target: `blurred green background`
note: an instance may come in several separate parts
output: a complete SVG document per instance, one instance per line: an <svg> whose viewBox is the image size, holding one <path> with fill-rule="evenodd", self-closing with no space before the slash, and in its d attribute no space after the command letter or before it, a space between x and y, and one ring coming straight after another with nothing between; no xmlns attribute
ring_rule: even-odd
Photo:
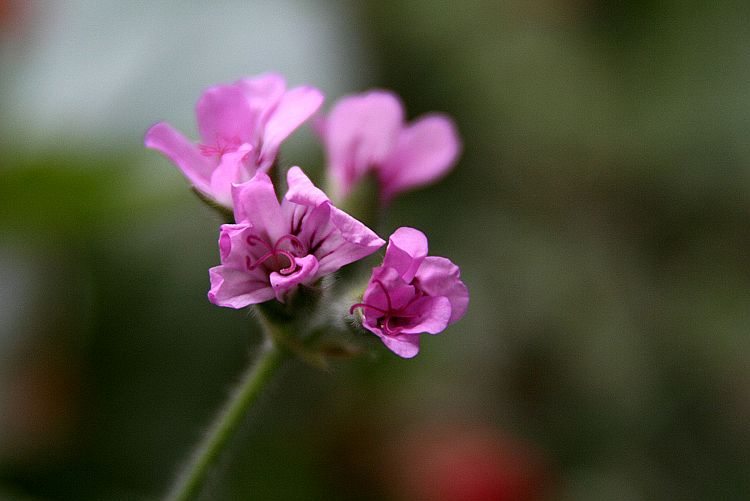
<svg viewBox="0 0 750 501"><path fill-rule="evenodd" d="M454 115L463 137L465 154L444 182L399 198L388 215L383 235L404 224L427 232L432 253L458 262L473 298L466 318L441 335L426 339L416 360L400 360L370 338L373 354L322 372L294 362L272 383L208 483L203 499L475 499L524 500L750 499L750 225L750 3L740 0L710 2L569 0L365 1L152 2L0 0L0 488L0 499L152 499L161 495L259 344L260 335L247 312L218 308L207 302L208 268L217 264L217 217L191 194L184 179L165 158L141 146L147 126L163 119L194 136L193 104L206 86L275 69L292 83L320 86L330 103L345 94L382 86L401 94L411 118L435 109ZM320 178L323 157L307 127L284 145L283 163L302 165Z"/></svg>

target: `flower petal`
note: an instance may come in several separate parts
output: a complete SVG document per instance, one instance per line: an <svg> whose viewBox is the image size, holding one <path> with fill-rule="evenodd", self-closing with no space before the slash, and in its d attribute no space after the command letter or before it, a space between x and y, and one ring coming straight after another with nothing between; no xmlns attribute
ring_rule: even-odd
<svg viewBox="0 0 750 501"><path fill-rule="evenodd" d="M325 193L313 184L300 167L294 166L287 173L287 178L288 190L285 196L286 199L293 203L315 207L330 200Z"/></svg>
<svg viewBox="0 0 750 501"><path fill-rule="evenodd" d="M270 282L275 294L277 300L283 303L286 294L293 288L299 284L312 282L318 269L318 261L313 255L308 255L294 260L298 268L295 272L289 275L283 275L277 272L270 273Z"/></svg>
<svg viewBox="0 0 750 501"><path fill-rule="evenodd" d="M283 76L275 73L266 73L250 78L243 78L235 83L241 88L257 121L254 124L260 131L265 125L269 117L273 112L284 94L286 87L286 82Z"/></svg>
<svg viewBox="0 0 750 501"><path fill-rule="evenodd" d="M419 315L412 324L400 331L404 334L416 334L421 333L436 334L443 331L447 326L451 317L452 310L450 301L445 297L421 297L406 309L405 313L412 313Z"/></svg>
<svg viewBox="0 0 750 501"><path fill-rule="evenodd" d="M319 248L316 254L320 262L321 274L331 273L346 265L359 260L375 252L385 244L384 240L362 223L334 206L327 203L323 205L330 205L330 222L336 230L325 235L320 242Z"/></svg>
<svg viewBox="0 0 750 501"><path fill-rule="evenodd" d="M397 355L403 358L412 358L418 354L420 345L420 340L419 335L413 334L401 334L393 336L381 335L379 336L387 348Z"/></svg>
<svg viewBox="0 0 750 501"><path fill-rule="evenodd" d="M400 227L390 236L388 246L386 250L383 266L388 266L397 269L404 281L411 282L423 260L427 255L428 245L426 236L420 231L416 229L408 227Z"/></svg>
<svg viewBox="0 0 750 501"><path fill-rule="evenodd" d="M212 174L210 180L211 192L215 200L219 203L227 207L232 207L232 199L231 190L232 184L247 182L252 176L249 174L254 174L255 168L246 166L246 158L253 148L249 143L243 143L237 151L226 153L221 156L221 160L218 166Z"/></svg>
<svg viewBox="0 0 750 501"><path fill-rule="evenodd" d="M236 269L246 269L246 258L248 251L247 237L252 235L253 229L251 225L244 224L223 224L220 230L219 245L221 261L222 265Z"/></svg>
<svg viewBox="0 0 750 501"><path fill-rule="evenodd" d="M160 122L151 127L145 134L144 143L146 147L158 150L170 159L183 173L197 189L211 197L209 182L215 163L201 154L197 146L190 142L179 132L166 123Z"/></svg>
<svg viewBox="0 0 750 501"><path fill-rule="evenodd" d="M380 165L391 155L403 123L404 111L400 100L392 93L384 91L372 91L367 93L343 98L334 106L320 130L324 135L324 142L326 149L330 174L336 185L337 197L344 197L350 192L353 186L371 167Z"/></svg>
<svg viewBox="0 0 750 501"><path fill-rule="evenodd" d="M274 291L266 280L261 280L259 274L251 274L246 271L234 269L226 266L218 266L209 269L211 288L208 294L208 298L210 302L219 306L228 307L238 309L253 304L261 303L274 298Z"/></svg>
<svg viewBox="0 0 750 501"><path fill-rule="evenodd" d="M395 312L407 306L417 295L417 290L402 279L399 272L394 268L382 266L373 269L371 277L363 297L363 302L385 311ZM365 316L373 316L377 317L375 310L365 308Z"/></svg>
<svg viewBox="0 0 750 501"><path fill-rule="evenodd" d="M259 165L263 168L270 167L274 162L281 144L287 137L319 109L324 99L323 95L318 89L311 87L297 87L287 92L282 96L275 109L268 118L265 124Z"/></svg>
<svg viewBox="0 0 750 501"><path fill-rule="evenodd" d="M292 167L287 174L289 189L285 197L285 213L290 221L290 228L299 228L298 236L308 247L309 252L315 255L320 264L319 275L331 273L374 252L382 246L385 242L366 226L342 211L332 206L324 192L313 185L309 179L299 167ZM307 207L302 211L300 207Z"/></svg>
<svg viewBox="0 0 750 501"><path fill-rule="evenodd" d="M235 221L240 222L245 222L252 225L257 236L265 239L270 243L274 242L286 233L284 222L280 205L275 193L273 185L268 175L259 171L249 182L232 185L232 196L234 203Z"/></svg>
<svg viewBox="0 0 750 501"><path fill-rule="evenodd" d="M243 91L239 85L220 85L208 88L201 96L196 106L197 119L200 135L205 145L220 147L229 143L253 142L252 134L255 128L255 118Z"/></svg>
<svg viewBox="0 0 750 501"><path fill-rule="evenodd" d="M444 257L427 256L423 262L416 274L415 281L419 288L431 296L445 296L451 303L451 315L448 323L454 323L464 315L468 307L469 297L468 289L460 279L460 268Z"/></svg>
<svg viewBox="0 0 750 501"><path fill-rule="evenodd" d="M401 131L392 154L378 172L383 191L383 198L388 200L398 193L433 182L447 173L455 163L460 150L460 140L455 125L451 119L443 115L433 114L419 119Z"/></svg>

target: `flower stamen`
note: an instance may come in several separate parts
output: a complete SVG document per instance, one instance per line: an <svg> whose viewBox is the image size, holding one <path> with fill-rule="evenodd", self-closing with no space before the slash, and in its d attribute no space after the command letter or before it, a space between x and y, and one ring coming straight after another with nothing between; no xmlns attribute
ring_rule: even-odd
<svg viewBox="0 0 750 501"><path fill-rule="evenodd" d="M288 234L279 238L272 247L266 240L254 235L248 236L246 239L248 245L253 246L260 244L268 251L254 261L248 255L246 259L246 265L249 271L252 271L272 257L273 258L275 267L279 268L278 272L283 275L287 276L295 272L298 267L295 259L298 253L304 253L304 246L300 240L294 235ZM290 250L280 249L279 245L286 241L291 242L293 249ZM279 256L286 258L289 262L289 266L283 267L279 260Z"/></svg>

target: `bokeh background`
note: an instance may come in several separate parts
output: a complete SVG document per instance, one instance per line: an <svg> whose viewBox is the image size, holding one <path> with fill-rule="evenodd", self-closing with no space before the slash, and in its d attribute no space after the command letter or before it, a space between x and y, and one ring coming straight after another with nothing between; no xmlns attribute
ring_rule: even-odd
<svg viewBox="0 0 750 501"><path fill-rule="evenodd" d="M184 179L164 157L141 146L146 127L162 119L194 135L193 105L205 86L271 70L285 74L292 85L308 83L324 90L328 106L341 95L376 87L391 88L404 98L410 118L435 109L454 115L463 137L465 154L444 182L399 198L383 226L383 235L404 224L427 232L433 254L448 256L460 265L473 298L466 318L439 336L426 339L419 357L405 362L374 342L372 355L338 364L326 373L294 362L272 383L208 483L204 499L360 499L527 500L750 499L750 225L750 3L743 1L687 2L674 0L332 1L119 2L114 0L0 0L0 499L152 499L161 495L261 341L249 314L215 307L206 300L209 267L217 264L217 217L191 194ZM282 153L285 165L300 164L320 178L324 158L308 128L288 140Z"/></svg>

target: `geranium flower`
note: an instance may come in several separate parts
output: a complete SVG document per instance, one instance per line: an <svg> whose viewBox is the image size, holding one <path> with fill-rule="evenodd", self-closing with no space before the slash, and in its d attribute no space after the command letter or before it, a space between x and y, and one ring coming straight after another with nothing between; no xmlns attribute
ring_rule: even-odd
<svg viewBox="0 0 750 501"><path fill-rule="evenodd" d="M467 310L469 298L467 287L460 279L460 269L448 259L441 257L427 256L427 239L423 233L413 228L401 227L391 235L382 266L374 268L362 302L351 306L350 313L360 308L364 327L378 336L391 351L404 358L414 357L419 351L420 333L437 334L462 317Z"/></svg>
<svg viewBox="0 0 750 501"><path fill-rule="evenodd" d="M194 144L167 123L161 122L151 127L145 135L145 146L161 152L174 162L196 189L206 196L227 207L232 205L231 187L233 183L242 183L252 178L256 171L267 171L274 163L282 141L318 110L324 98L319 90L311 87L297 87L286 91L286 81L279 75L270 73L251 78L241 79L233 84L210 87L203 93L196 106L197 123L201 139L200 144Z"/></svg>
<svg viewBox="0 0 750 501"><path fill-rule="evenodd" d="M270 179L264 172L257 172L250 181L232 187L236 224L222 224L219 242L222 265L209 269L211 285L208 297L215 305L237 308L264 302L274 298L282 302L299 285L310 285L323 276L334 272L343 266L363 258L379 249L386 243L365 225L333 206L327 196L311 182L299 167L292 167L287 174L288 191L280 204Z"/></svg>
<svg viewBox="0 0 750 501"><path fill-rule="evenodd" d="M447 173L454 164L460 151L460 141L453 121L446 116L434 113L423 116L408 125L404 123L404 108L397 96L390 92L378 90L343 98L332 109L327 117L316 122L316 130L321 137L326 150L329 172L334 183L336 197L346 197L358 181L370 171L374 172L380 185L381 198L386 202L401 192L434 182Z"/></svg>

